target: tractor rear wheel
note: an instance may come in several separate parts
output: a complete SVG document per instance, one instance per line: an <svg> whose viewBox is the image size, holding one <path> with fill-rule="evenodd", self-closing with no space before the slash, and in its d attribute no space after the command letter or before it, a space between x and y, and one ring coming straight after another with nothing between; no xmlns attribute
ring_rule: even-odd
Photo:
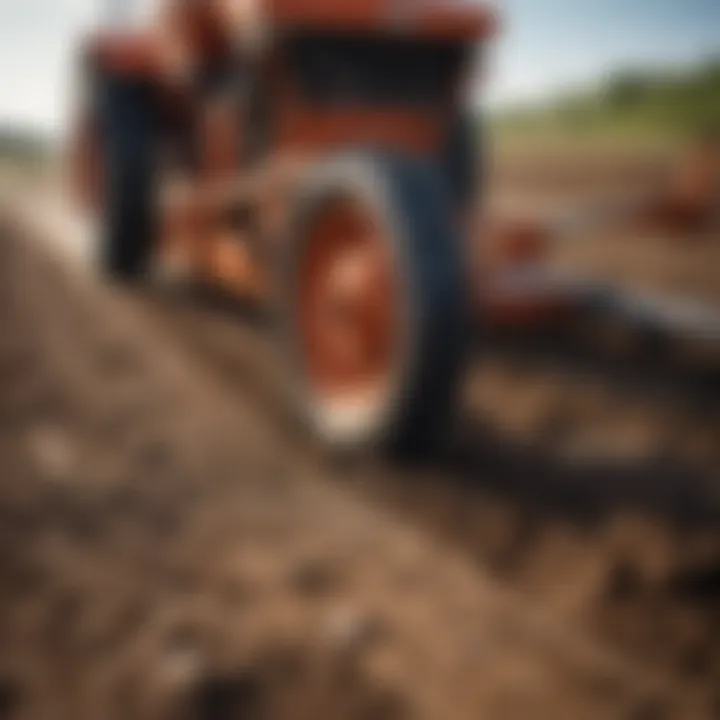
<svg viewBox="0 0 720 720"><path fill-rule="evenodd" d="M471 112L464 110L457 113L450 125L448 135L440 159L440 171L445 183L456 213L461 216L481 204L484 187L485 160L484 155L484 129L479 119Z"/></svg>
<svg viewBox="0 0 720 720"><path fill-rule="evenodd" d="M155 171L156 157L156 121L151 87L138 81L110 77L99 80L98 95L99 126L98 149L103 176L101 183L102 195L100 206L102 235L100 242L99 262L103 271L110 276L122 280L133 280L145 274L149 267L155 245L157 229L157 212Z"/></svg>
<svg viewBox="0 0 720 720"><path fill-rule="evenodd" d="M341 450L375 449L414 456L432 448L444 433L453 406L469 339L467 297L460 242L455 232L451 209L436 173L419 161L387 156L355 155L330 161L313 172L299 194L284 271L281 323L293 390L302 416L325 445Z"/></svg>

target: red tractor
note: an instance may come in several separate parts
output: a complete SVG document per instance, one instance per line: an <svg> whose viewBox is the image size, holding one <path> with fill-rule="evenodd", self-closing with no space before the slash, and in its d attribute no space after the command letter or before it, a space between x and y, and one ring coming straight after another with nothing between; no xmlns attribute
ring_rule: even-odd
<svg viewBox="0 0 720 720"><path fill-rule="evenodd" d="M170 265L200 279L274 308L296 404L313 431L330 446L414 452L428 448L441 436L453 409L471 335L470 230L473 203L478 193L476 126L469 111L470 79L483 43L494 32L495 16L477 4L454 0L273 0L264 2L171 0L143 28L121 27L95 33L83 54L88 91L77 156L81 182L103 219L99 254L103 269L115 279L136 280L157 266Z"/></svg>

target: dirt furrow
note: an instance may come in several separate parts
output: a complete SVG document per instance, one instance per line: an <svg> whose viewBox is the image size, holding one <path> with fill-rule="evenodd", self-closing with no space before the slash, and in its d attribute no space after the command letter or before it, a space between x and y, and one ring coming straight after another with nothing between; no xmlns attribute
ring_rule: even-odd
<svg viewBox="0 0 720 720"><path fill-rule="evenodd" d="M703 711L630 662L624 661L491 580L483 571L353 487L336 481L332 467L284 442L281 428L202 366L134 299L67 272L43 255L22 229L4 220L0 229L1 371L0 606L0 702L8 717L196 717L351 718L442 717L635 717L662 707L679 718Z"/></svg>

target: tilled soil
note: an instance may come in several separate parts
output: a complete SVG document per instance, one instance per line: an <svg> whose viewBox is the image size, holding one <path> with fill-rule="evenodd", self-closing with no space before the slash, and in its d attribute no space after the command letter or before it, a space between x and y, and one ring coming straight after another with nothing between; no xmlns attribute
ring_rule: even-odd
<svg viewBox="0 0 720 720"><path fill-rule="evenodd" d="M633 374L617 377L582 368L562 368L538 358L487 350L469 377L464 411L448 445L435 462L406 470L377 464L342 469L342 483L440 540L534 604L648 670L663 674L685 699L693 698L696 716L712 716L719 674L720 590L716 580L720 559L720 520L718 409L641 382ZM266 337L247 327L247 317L220 301L179 299L152 303L153 310L182 347L229 388L256 403L283 431L283 441L297 453L309 453L306 438L296 436L285 415L276 359Z"/></svg>
<svg viewBox="0 0 720 720"><path fill-rule="evenodd" d="M177 718L713 718L720 714L720 564L717 423L713 413L635 393L624 384L601 382L512 358L488 356L468 380L468 408L446 452L426 468L402 469L371 462L344 469L322 458L287 422L268 339L226 310L191 299L110 289L51 260L24 228L4 218L0 234L0 717Z"/></svg>

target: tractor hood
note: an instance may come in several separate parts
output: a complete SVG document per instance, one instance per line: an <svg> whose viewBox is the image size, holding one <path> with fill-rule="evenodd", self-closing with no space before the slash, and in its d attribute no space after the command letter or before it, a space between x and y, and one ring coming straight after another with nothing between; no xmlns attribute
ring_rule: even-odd
<svg viewBox="0 0 720 720"><path fill-rule="evenodd" d="M495 34L498 24L496 12L490 8L472 0L341 0L267 0L266 11L267 19L272 26L284 29L318 29L411 35L441 38L449 40L480 40Z"/></svg>

